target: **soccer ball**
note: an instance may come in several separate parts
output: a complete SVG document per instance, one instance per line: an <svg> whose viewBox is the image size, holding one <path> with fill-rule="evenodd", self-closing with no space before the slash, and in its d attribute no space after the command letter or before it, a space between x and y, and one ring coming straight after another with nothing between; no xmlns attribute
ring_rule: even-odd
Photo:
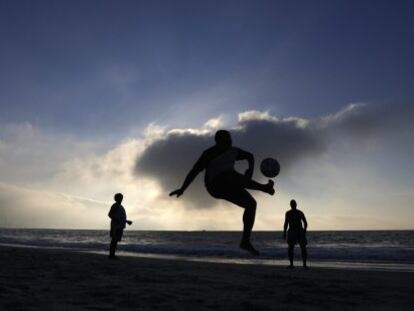
<svg viewBox="0 0 414 311"><path fill-rule="evenodd" d="M273 158L266 158L261 162L260 169L262 173L265 177L272 178L276 177L279 174L280 170L280 166L277 160Z"/></svg>

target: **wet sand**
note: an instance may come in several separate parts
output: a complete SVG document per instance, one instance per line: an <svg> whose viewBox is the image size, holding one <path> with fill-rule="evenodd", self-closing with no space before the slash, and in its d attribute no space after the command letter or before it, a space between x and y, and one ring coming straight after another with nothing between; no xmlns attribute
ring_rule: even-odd
<svg viewBox="0 0 414 311"><path fill-rule="evenodd" d="M414 273L369 271L315 268L307 270L298 267L292 271L283 267L195 262L149 258L121 257L119 261L108 260L106 256L65 250L51 250L0 246L0 310L256 310L411 310L414 306Z"/></svg>

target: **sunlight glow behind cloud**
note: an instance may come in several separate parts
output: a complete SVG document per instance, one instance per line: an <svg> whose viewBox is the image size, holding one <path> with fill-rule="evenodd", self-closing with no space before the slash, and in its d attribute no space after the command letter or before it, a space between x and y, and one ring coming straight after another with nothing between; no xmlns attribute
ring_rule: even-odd
<svg viewBox="0 0 414 311"><path fill-rule="evenodd" d="M276 180L277 193L273 198L254 192L259 204L256 229L279 230L290 198L295 197L309 216L312 229L410 228L412 216L411 199L397 194L410 192L402 183L391 186L384 180L379 180L369 169L365 161L372 162L369 157L376 156L377 149L360 149L360 145L382 137L377 135L378 128L392 136L398 137L399 133L394 131L394 125L406 120L407 116L397 116L410 110L396 110L383 121L385 108L376 108L361 104L353 104L334 114L311 119L296 117L277 118L268 112L248 111L239 113L238 124L225 124L223 116L208 120L198 128L170 128L154 123L149 124L141 137L136 138L126 137L116 145L105 150L99 142L89 142L58 134L47 133L28 124L8 126L0 138L0 165L8 180L3 178L0 187L0 226L27 227L105 228L108 223L107 214L114 192L124 192L127 212L135 221L134 229L182 229L190 230L213 229L240 229L241 209L230 204L209 198L201 182L201 178L178 200L168 197L168 192L180 184L199 153L213 143L213 135L218 128L225 127L230 128L234 137L234 144L255 152L257 165L264 156L275 156L282 162L282 173ZM353 157L350 153L343 157L343 147L353 152L354 156L368 159L361 163L342 161ZM394 213L390 206L401 205L399 213ZM47 146L54 146L56 152L51 153ZM350 145L342 145L344 139L350 141ZM263 179L256 171L256 178ZM18 156L12 156L17 149Z"/></svg>

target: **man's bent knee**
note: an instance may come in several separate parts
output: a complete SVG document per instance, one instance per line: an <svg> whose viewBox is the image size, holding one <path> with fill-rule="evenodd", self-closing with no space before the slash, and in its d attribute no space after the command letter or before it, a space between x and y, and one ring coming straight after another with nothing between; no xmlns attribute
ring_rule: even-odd
<svg viewBox="0 0 414 311"><path fill-rule="evenodd" d="M249 213L256 213L256 209L257 205L255 201L254 205L253 203L251 204L246 204L244 208L245 211Z"/></svg>
<svg viewBox="0 0 414 311"><path fill-rule="evenodd" d="M257 203L254 199L247 203L245 207L246 210L251 210L249 211L255 212L257 207Z"/></svg>

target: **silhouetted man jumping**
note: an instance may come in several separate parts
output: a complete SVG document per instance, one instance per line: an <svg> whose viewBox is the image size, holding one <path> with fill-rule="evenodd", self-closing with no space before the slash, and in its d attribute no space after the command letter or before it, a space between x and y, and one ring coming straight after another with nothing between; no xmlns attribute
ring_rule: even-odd
<svg viewBox="0 0 414 311"><path fill-rule="evenodd" d="M252 154L239 148L232 146L232 141L230 133L224 130L218 130L215 135L215 139L216 145L204 151L201 156L187 175L181 188L170 193L170 196L177 195L175 196L180 197L195 178L201 171L206 170L205 175L205 185L207 190L214 198L223 199L240 206L245 209L243 217L244 228L240 248L244 249L255 255L259 255L259 253L252 245L250 241L251 232L254 224L257 204L255 200L246 189L258 190L274 195L274 184L271 180L266 184L262 184L252 180L254 165L254 158ZM247 159L249 166L244 175L237 172L234 168L235 161Z"/></svg>
<svg viewBox="0 0 414 311"><path fill-rule="evenodd" d="M299 243L302 252L303 268L308 268L306 263L307 259L307 251L306 249L307 241L306 237L307 223L305 216L303 212L297 209L297 204L295 200L290 201L291 210L287 211L285 217L283 238L286 239L286 232L288 228L287 237L288 249L288 253L290 264L289 268L293 268L294 248L295 244ZM303 223L304 226L302 226L302 221Z"/></svg>

